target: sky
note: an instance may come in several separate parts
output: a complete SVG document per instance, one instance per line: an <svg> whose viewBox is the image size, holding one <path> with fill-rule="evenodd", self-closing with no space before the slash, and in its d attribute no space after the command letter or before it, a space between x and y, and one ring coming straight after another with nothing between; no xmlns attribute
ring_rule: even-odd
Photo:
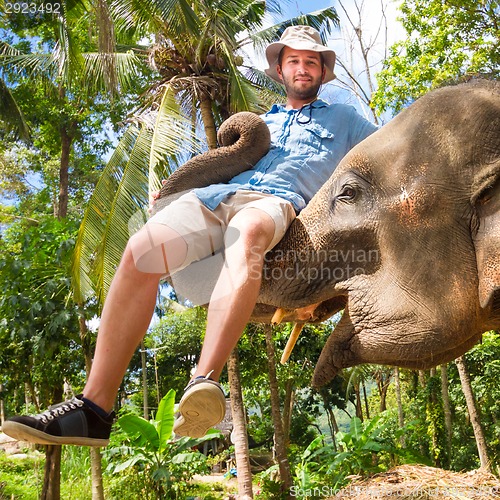
<svg viewBox="0 0 500 500"><path fill-rule="evenodd" d="M364 14L363 25L369 32L373 32L376 28L380 19L381 11L381 4L384 3L387 16L391 26L389 32L390 44L405 35L404 31L396 19L398 15L397 7L401 2L401 0L342 0L342 4L351 15L355 13L355 3L362 7ZM338 0L289 0L291 1L282 7L284 18L291 18L305 13L309 13L331 7L335 8L341 19L341 26L346 23L345 15Z"/></svg>

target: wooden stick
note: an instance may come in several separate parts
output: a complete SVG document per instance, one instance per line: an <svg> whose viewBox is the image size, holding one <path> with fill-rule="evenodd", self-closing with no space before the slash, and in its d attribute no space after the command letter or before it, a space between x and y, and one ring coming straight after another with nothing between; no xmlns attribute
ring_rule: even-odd
<svg viewBox="0 0 500 500"><path fill-rule="evenodd" d="M304 323L295 323L292 331L286 345L280 361L281 364L286 364L297 341L300 333L304 327Z"/></svg>

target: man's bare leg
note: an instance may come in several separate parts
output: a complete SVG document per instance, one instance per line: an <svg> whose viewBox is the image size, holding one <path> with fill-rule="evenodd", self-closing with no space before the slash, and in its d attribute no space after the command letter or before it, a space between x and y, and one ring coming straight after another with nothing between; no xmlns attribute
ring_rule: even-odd
<svg viewBox="0 0 500 500"><path fill-rule="evenodd" d="M149 224L133 237L128 244L110 287L102 313L94 358L90 374L84 390L83 395L107 412L112 410L118 390L134 352L145 334L150 323L154 310L160 278L168 273L168 267L174 268L184 261L186 253L186 244L178 234L165 225L157 224ZM168 264L165 258L168 248Z"/></svg>
<svg viewBox="0 0 500 500"><path fill-rule="evenodd" d="M274 235L275 227L273 219L265 212L256 208L249 208L241 211L231 220L232 234L237 231L239 235L238 239L225 248L225 265L216 285L209 305L206 334L195 376L205 375L212 371L211 378L218 380L222 370L232 350L236 345L253 311L258 295L261 283L261 275L264 259L264 254ZM231 234L229 228L227 234Z"/></svg>
<svg viewBox="0 0 500 500"><path fill-rule="evenodd" d="M111 412L121 382L136 347L145 334L153 313L159 280L168 270L180 265L186 259L186 242L176 232L164 225L150 223L130 239L114 278L103 310L93 365L82 397L76 397L54 406L35 416L14 416L4 422L2 429L5 433L17 439L42 444L59 444L93 446L104 446L108 444L114 416ZM169 257L167 262L167 248Z"/></svg>
<svg viewBox="0 0 500 500"><path fill-rule="evenodd" d="M225 396L217 381L230 353L237 343L250 316L257 299L261 281L261 274L264 254L274 234L275 227L274 222L268 214L256 208L249 208L241 211L233 218L226 232L225 245L225 264L212 294L209 307L206 333L201 355L195 376L188 386L179 404L180 415L175 422L174 430L177 434L198 437L205 435L208 430L223 419L226 407ZM236 241L227 241L236 235ZM210 374L211 380L205 379Z"/></svg>

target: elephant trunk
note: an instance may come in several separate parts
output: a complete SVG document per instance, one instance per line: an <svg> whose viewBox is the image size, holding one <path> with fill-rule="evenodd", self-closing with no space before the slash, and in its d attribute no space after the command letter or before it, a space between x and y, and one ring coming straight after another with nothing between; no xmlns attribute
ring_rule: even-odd
<svg viewBox="0 0 500 500"><path fill-rule="evenodd" d="M262 276L262 283L259 298L259 302L289 309L296 309L309 305L314 302L319 302L324 298L324 288L328 280L321 279L321 275L325 270L325 260L321 252L316 249L310 234L307 230L302 219L298 217L291 225L287 233L278 245L270 252L266 254Z"/></svg>
<svg viewBox="0 0 500 500"><path fill-rule="evenodd" d="M160 191L160 195L154 207L154 212L161 210L181 194L196 188L205 187L212 184L227 183L236 175L251 168L261 158L270 150L270 131L265 122L255 113L247 112L240 112L232 116L223 123L218 133L218 141L221 147L210 150L189 160L169 176L166 183Z"/></svg>

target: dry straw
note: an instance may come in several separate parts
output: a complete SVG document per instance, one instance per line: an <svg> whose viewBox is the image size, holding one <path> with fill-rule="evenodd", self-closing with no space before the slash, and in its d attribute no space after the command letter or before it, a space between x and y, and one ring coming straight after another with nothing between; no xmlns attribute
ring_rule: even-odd
<svg viewBox="0 0 500 500"><path fill-rule="evenodd" d="M419 465L415 466L405 465L393 469L387 472L378 474L364 480L356 479L347 487L334 496L330 497L332 500L343 499L370 500L376 499L385 500L393 499L424 500L432 499L455 500L487 500L500 499L500 481L493 475L482 470L460 473Z"/></svg>

